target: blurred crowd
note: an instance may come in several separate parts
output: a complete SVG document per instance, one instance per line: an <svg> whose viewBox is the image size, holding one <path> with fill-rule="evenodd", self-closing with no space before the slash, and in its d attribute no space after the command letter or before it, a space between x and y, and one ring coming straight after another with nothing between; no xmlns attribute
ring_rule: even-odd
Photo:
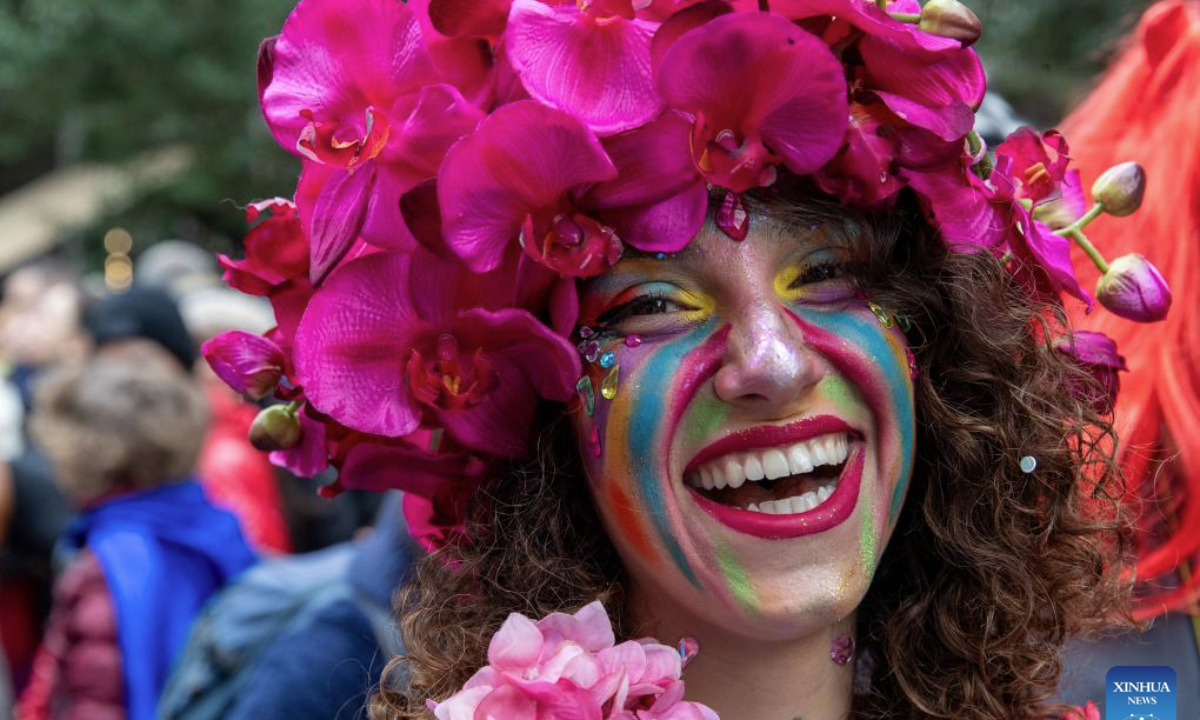
<svg viewBox="0 0 1200 720"><path fill-rule="evenodd" d="M350 492L331 501L318 497L315 489L332 478L298 479L271 465L246 439L259 407L231 393L198 358L203 341L228 330L265 331L274 323L269 305L223 288L211 253L179 240L155 244L138 258L133 286L122 293L93 293L69 264L40 258L7 274L0 303L0 670L0 720L155 718L161 697L167 718L358 717L365 693L378 678L391 633L382 628L391 593L408 563L398 499ZM272 683L255 683L259 693L245 691L262 657L271 656ZM212 595L231 582L236 585L200 615Z"/></svg>

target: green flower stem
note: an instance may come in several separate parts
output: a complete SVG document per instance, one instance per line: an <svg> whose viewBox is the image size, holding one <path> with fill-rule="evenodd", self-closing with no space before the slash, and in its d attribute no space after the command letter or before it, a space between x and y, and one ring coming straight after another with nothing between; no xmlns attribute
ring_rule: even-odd
<svg viewBox="0 0 1200 720"><path fill-rule="evenodd" d="M298 412L302 405L302 402L298 401L293 401L286 406L287 412L294 417Z"/></svg>
<svg viewBox="0 0 1200 720"><path fill-rule="evenodd" d="M1109 269L1109 264L1098 250L1081 230L1105 211L1102 203L1096 203L1087 213L1069 226L1054 232L1058 235L1071 238L1089 257L1102 273L1107 273Z"/></svg>
<svg viewBox="0 0 1200 720"><path fill-rule="evenodd" d="M920 13L891 13L891 16L899 22L911 24L919 24L921 17Z"/></svg>
<svg viewBox="0 0 1200 720"><path fill-rule="evenodd" d="M888 0L876 0L876 5L881 9L886 10L888 2Z"/></svg>
<svg viewBox="0 0 1200 720"><path fill-rule="evenodd" d="M1081 230L1073 226L1056 233L1067 236L1073 239L1090 258L1102 273L1107 273L1110 267L1109 264L1098 250Z"/></svg>

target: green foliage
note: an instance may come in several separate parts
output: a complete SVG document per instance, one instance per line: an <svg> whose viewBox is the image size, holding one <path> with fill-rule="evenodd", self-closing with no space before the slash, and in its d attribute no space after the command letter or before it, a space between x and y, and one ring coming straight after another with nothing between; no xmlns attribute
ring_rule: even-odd
<svg viewBox="0 0 1200 720"><path fill-rule="evenodd" d="M142 151L182 142L196 150L196 169L163 190L155 192L122 218L134 224L157 225L154 238L187 232L204 240L209 234L241 233L241 215L221 199L231 198L241 202L267 195L287 194L294 185L298 162L278 149L264 127L257 108L255 65L257 46L263 37L277 33L293 0L135 0L0 0L0 192L56 166L83 160L120 162Z"/></svg>
<svg viewBox="0 0 1200 720"><path fill-rule="evenodd" d="M964 0L982 19L984 35L976 47L989 71L990 87L1010 101L1024 118L1043 126L1053 125L1092 88L1097 77L1152 0L1117 2L1112 0Z"/></svg>

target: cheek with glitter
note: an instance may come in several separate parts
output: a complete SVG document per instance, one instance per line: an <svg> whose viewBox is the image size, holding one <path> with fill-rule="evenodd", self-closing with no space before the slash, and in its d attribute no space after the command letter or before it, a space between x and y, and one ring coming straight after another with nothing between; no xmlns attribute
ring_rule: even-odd
<svg viewBox="0 0 1200 720"><path fill-rule="evenodd" d="M833 393L857 390L865 397L879 432L878 444L881 452L888 453L880 470L895 480L885 517L881 518L873 536L877 536L885 524L890 526L898 515L911 477L915 446L915 420L912 379L908 367L906 347L899 329L883 327L873 313L866 309L829 311L797 306L792 309L808 343L828 358L845 380L847 387L831 386ZM871 555L876 555L876 548L871 548Z"/></svg>

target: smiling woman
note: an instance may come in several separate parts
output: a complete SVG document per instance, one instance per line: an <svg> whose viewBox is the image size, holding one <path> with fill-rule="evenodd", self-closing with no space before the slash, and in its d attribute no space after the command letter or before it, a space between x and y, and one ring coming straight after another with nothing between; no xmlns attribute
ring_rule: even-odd
<svg viewBox="0 0 1200 720"><path fill-rule="evenodd" d="M594 358L588 378L619 377L615 396L580 404L569 417L549 404L540 412L539 458L498 471L472 499L464 535L482 540L446 548L427 563L399 604L408 654L395 670L407 674L406 694L383 692L378 716L425 717L415 697L446 698L487 660L489 638L512 611L537 616L602 598L617 622L617 637L695 638L701 651L687 667L688 696L734 718L955 717L1049 717L1038 704L1055 687L1060 639L1093 625L1126 591L1103 567L1122 550L1112 515L1093 512L1113 484L1107 424L1070 392L1082 371L1029 330L1055 322L1053 311L1033 301L994 256L949 253L910 206L876 216L809 197L752 204L753 229L744 243L733 243L709 224L687 249L675 255L631 254L581 291L581 329ZM1071 490L1081 466L1093 469L1096 500L1090 504ZM1020 468L1024 456L1038 458L1036 473Z"/></svg>
<svg viewBox="0 0 1200 720"><path fill-rule="evenodd" d="M260 101L273 134L305 167L294 199L252 204L245 261L225 260L231 285L271 298L280 326L266 336L218 337L204 351L230 385L281 399L256 424L275 461L308 476L334 466L338 479L323 490L402 488L410 531L431 551L396 604L404 647L371 705L377 720L759 720L871 718L1029 720L1062 714L1043 703L1055 689L1063 640L1120 610L1129 590L1118 579L1125 550L1108 418L1121 360L1111 342L1070 332L1065 303L1094 304L1070 263L1077 244L1104 273L1100 304L1146 321L1165 314L1171 295L1144 258L1103 259L1082 230L1103 213L1124 214L1141 200L1140 172L1127 166L1090 210L1078 206L1064 138L1022 129L990 153L971 128L985 89L974 15L953 0L582 0L572 3L531 0L303 0L259 57Z"/></svg>

